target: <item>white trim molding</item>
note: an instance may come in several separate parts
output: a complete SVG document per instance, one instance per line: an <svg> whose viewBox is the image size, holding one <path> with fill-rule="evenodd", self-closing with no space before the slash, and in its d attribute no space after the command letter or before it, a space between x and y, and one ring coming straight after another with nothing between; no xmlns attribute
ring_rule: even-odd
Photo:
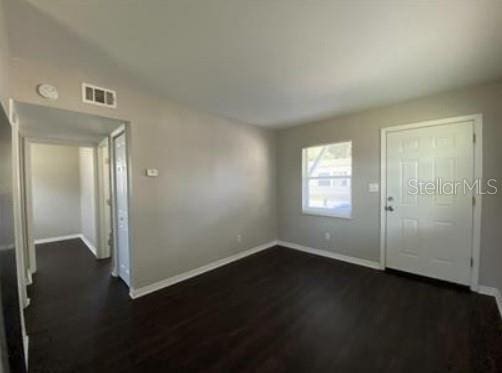
<svg viewBox="0 0 502 373"><path fill-rule="evenodd" d="M25 275L24 275L26 267L24 251L26 240L24 236L22 207L21 203L22 191L22 187L20 169L20 139L18 117L13 99L9 97L8 104L8 116L11 127L12 149L12 192L14 201L13 206L15 252L17 281L21 332L23 337L23 347L26 360L28 353L28 340L23 309L28 303L28 300Z"/></svg>
<svg viewBox="0 0 502 373"><path fill-rule="evenodd" d="M25 334L27 335L23 335L23 345L25 353L25 365L28 370L29 364L29 335Z"/></svg>
<svg viewBox="0 0 502 373"><path fill-rule="evenodd" d="M116 199L117 197L116 188L117 188L115 143L117 137L123 134L125 135L126 161L127 175L127 198L128 220L128 229L127 234L129 257L129 265L128 278L123 278L124 282L131 290L132 288L130 284L134 284L134 266L131 260L133 251L133 233L131 228L133 224L132 203L133 188L131 167L132 159L130 144L131 133L130 122L125 122L109 135L110 182L111 220L113 229L111 230L112 236L112 275L120 277L120 253L117 232L118 232L117 203Z"/></svg>
<svg viewBox="0 0 502 373"><path fill-rule="evenodd" d="M345 262L378 270L382 269L379 262L345 255L337 253L330 251L313 248L285 241L281 241L277 241L277 245L311 254L329 258Z"/></svg>
<svg viewBox="0 0 502 373"><path fill-rule="evenodd" d="M492 296L494 297L501 317L502 319L502 295L498 288L483 286L479 286L478 292L481 294L485 295Z"/></svg>
<svg viewBox="0 0 502 373"><path fill-rule="evenodd" d="M482 180L483 158L483 143L482 120L482 113L462 116L412 123L381 128L380 132L381 136L381 154L380 163L381 172L380 181L381 185L380 192L380 265L382 269L386 269L386 211L383 209L386 204L387 190L386 175L387 155L386 151L387 147L387 134L392 132L443 125L452 123L465 122L469 121L473 123L473 133L475 141L474 146L474 179ZM478 291L480 254L481 228L482 194L478 192L475 196L475 204L473 208L473 219L472 226L473 230L472 241L472 266L470 286L472 291Z"/></svg>
<svg viewBox="0 0 502 373"><path fill-rule="evenodd" d="M226 265L267 249L275 247L278 243L277 241L270 241L270 242L263 244L222 259L212 262L208 264L186 272L176 275L160 281L137 289L131 287L130 296L133 300L138 298L189 279Z"/></svg>
<svg viewBox="0 0 502 373"><path fill-rule="evenodd" d="M32 285L33 281L33 275L31 270L29 269L27 269L26 278L26 285Z"/></svg>
<svg viewBox="0 0 502 373"><path fill-rule="evenodd" d="M80 234L79 237L84 243L95 257L97 257L97 250L87 238L82 234Z"/></svg>
<svg viewBox="0 0 502 373"><path fill-rule="evenodd" d="M54 242L68 240L72 239L81 238L83 234L79 233L67 235L51 237L40 239L35 239L34 242L36 244L41 244Z"/></svg>

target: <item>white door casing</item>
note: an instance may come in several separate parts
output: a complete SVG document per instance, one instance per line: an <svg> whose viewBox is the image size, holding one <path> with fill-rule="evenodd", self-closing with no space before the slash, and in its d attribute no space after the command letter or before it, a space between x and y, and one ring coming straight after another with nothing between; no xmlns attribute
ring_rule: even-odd
<svg viewBox="0 0 502 373"><path fill-rule="evenodd" d="M98 187L99 225L100 258L106 258L110 257L111 253L112 232L110 180L110 156L108 138L106 138L98 145L97 152Z"/></svg>
<svg viewBox="0 0 502 373"><path fill-rule="evenodd" d="M473 140L476 127L480 127L480 116L473 116L389 128L382 130L382 259L382 266L401 270L465 285L470 285L475 290L477 282L479 260L480 198L478 207L473 205L477 190L472 191L464 188L464 181L470 185L480 174L481 161L475 156L481 154L480 149L476 149ZM409 184L409 179L414 179L418 182L430 182L437 185L439 178L446 189L441 192L435 190L415 194L417 188ZM450 183L459 182L457 192L450 195ZM394 209L389 212L386 208Z"/></svg>
<svg viewBox="0 0 502 373"><path fill-rule="evenodd" d="M128 184L127 155L125 133L123 133L114 138L114 142L115 192L117 235L116 234L117 248L118 275L130 286L130 264L129 251L128 196Z"/></svg>

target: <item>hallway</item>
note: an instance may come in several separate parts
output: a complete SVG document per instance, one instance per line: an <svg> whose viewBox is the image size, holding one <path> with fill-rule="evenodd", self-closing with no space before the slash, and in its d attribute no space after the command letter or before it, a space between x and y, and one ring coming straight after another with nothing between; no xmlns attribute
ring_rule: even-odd
<svg viewBox="0 0 502 373"><path fill-rule="evenodd" d="M34 284L28 287L31 304L26 310L27 327L30 338L30 367L36 368L29 371L45 372L68 371L68 362L81 361L93 356L98 348L104 348L108 330L113 330L112 335L116 337L117 331L112 328L122 321L128 320L127 314L131 301L128 295L128 289L121 280L110 277L111 259L97 260L80 239L70 240L37 245L38 271L34 278Z"/></svg>

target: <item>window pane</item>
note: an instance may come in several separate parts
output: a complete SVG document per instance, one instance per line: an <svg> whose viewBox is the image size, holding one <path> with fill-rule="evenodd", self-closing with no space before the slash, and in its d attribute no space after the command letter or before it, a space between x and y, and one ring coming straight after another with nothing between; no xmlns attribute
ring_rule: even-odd
<svg viewBox="0 0 502 373"><path fill-rule="evenodd" d="M347 216L351 215L351 178L344 178L342 179L329 179L325 181L331 182L329 186L319 186L319 179L309 180L308 183L308 190L307 207L315 209L329 209L338 215Z"/></svg>
<svg viewBox="0 0 502 373"><path fill-rule="evenodd" d="M319 179L318 182L318 186L321 187L330 187L331 185L331 180L329 179ZM324 172L319 175L321 176L330 176L330 174L326 172Z"/></svg>
<svg viewBox="0 0 502 373"><path fill-rule="evenodd" d="M341 217L351 217L352 202L351 193L352 171L351 142L337 143L305 148L303 152L303 175L304 179L303 186L303 208L308 212Z"/></svg>
<svg viewBox="0 0 502 373"><path fill-rule="evenodd" d="M306 149L307 157L307 169L308 177L329 176L351 176L351 142L345 142L341 143L313 147Z"/></svg>

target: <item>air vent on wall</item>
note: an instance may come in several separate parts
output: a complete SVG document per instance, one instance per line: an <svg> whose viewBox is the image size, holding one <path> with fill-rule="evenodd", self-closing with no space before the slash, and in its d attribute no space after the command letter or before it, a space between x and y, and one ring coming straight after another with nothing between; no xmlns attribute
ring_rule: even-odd
<svg viewBox="0 0 502 373"><path fill-rule="evenodd" d="M109 107L114 108L116 107L116 92L112 90L96 86L86 83L82 83L82 94L83 102L96 105Z"/></svg>

